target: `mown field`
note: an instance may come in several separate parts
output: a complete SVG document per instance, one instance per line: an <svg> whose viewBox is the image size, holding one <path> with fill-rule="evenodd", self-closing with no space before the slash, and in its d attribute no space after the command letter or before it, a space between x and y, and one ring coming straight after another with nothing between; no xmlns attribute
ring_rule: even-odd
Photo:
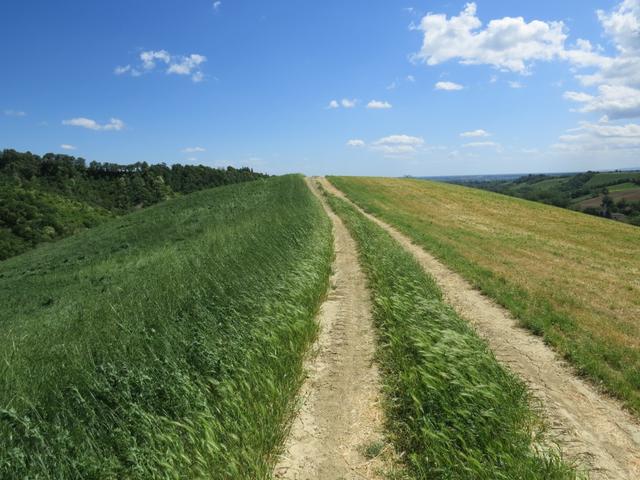
<svg viewBox="0 0 640 480"><path fill-rule="evenodd" d="M560 453L544 439L544 427L524 383L499 364L485 343L445 302L433 278L426 274L416 260L383 230L358 212L345 201L329 195L330 205L345 222L358 244L361 262L367 275L374 306L374 319L378 333L379 357L383 380L387 422L396 451L402 453L412 479L563 479L576 478L576 472L562 461Z"/></svg>
<svg viewBox="0 0 640 480"><path fill-rule="evenodd" d="M287 176L198 192L132 214L0 263L0 478L77 479L182 479L186 478L253 479L268 478L301 378L301 357L317 331L313 317L326 291L332 253L330 223L300 176Z"/></svg>
<svg viewBox="0 0 640 480"><path fill-rule="evenodd" d="M465 187L419 180L371 178L331 177L330 181L364 209L395 226L512 312L524 325L543 337L575 365L578 370L623 400L636 414L640 413L640 313L640 231L635 227L541 204Z"/></svg>

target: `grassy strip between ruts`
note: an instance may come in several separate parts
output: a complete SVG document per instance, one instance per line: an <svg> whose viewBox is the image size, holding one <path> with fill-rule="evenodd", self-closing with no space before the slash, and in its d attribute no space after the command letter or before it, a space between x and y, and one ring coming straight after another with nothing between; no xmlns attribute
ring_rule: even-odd
<svg viewBox="0 0 640 480"><path fill-rule="evenodd" d="M379 227L365 218L344 201L329 195L330 205L344 221L359 245L360 258L367 275L374 303L374 316L379 338L379 360L382 367L387 417L392 437L398 451L405 452L409 470L417 479L567 479L576 477L575 471L562 460L557 449L544 441L544 424L532 405L532 400L525 385L498 363L486 345L475 333L443 300L442 295L434 280L424 272L416 260Z"/></svg>
<svg viewBox="0 0 640 480"><path fill-rule="evenodd" d="M326 291L332 255L330 222L300 176L288 176L196 193L121 218L53 244L0 263L0 478L79 479L182 479L186 478L247 479L270 478L275 451L282 443L294 399L302 379L302 356L318 330L313 318Z"/></svg>

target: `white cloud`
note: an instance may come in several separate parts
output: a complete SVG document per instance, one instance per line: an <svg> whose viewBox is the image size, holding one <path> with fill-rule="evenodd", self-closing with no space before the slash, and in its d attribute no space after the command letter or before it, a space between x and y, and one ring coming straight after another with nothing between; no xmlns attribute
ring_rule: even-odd
<svg viewBox="0 0 640 480"><path fill-rule="evenodd" d="M524 88L524 85L521 83L517 81L509 81L508 83L510 88L515 89L520 89Z"/></svg>
<svg viewBox="0 0 640 480"><path fill-rule="evenodd" d="M76 150L77 148L76 146L68 144L63 144L59 147L65 150Z"/></svg>
<svg viewBox="0 0 640 480"><path fill-rule="evenodd" d="M457 59L460 63L470 65L490 65L502 70L517 72L523 74L528 73L531 63L535 61L550 61L559 56L563 50L566 37L563 22L547 22L535 20L528 23L521 17L508 17L492 20L484 27L477 15L477 6L473 2L467 4L459 15L448 18L443 14L426 14L416 28L424 33L422 49L413 56L414 60L423 61L429 65L437 65L447 61Z"/></svg>
<svg viewBox="0 0 640 480"><path fill-rule="evenodd" d="M587 113L595 112L607 115L609 118L614 119L632 118L640 116L640 90L635 88L619 85L605 85L598 86L598 95L592 95L582 92L577 92L571 91L565 92L564 97L569 100L584 104L579 110L580 112Z"/></svg>
<svg viewBox="0 0 640 480"><path fill-rule="evenodd" d="M158 51L145 51L140 54L140 60L142 61L142 65L145 70L151 70L155 68L157 59L166 64L169 64L171 61L171 56L167 51L163 50Z"/></svg>
<svg viewBox="0 0 640 480"><path fill-rule="evenodd" d="M619 4L615 10L609 13L599 10L597 12L598 17L607 35L612 38L616 45L616 48L624 55L636 55L640 54L640 1L636 0L624 0Z"/></svg>
<svg viewBox="0 0 640 480"><path fill-rule="evenodd" d="M414 153L425 144L424 138L400 134L397 135L392 135L378 139L372 145L372 149L382 152L388 156L409 155Z"/></svg>
<svg viewBox="0 0 640 480"><path fill-rule="evenodd" d="M191 75L193 81L198 82L202 81L204 76L200 69L200 65L206 61L206 57L198 54L192 54L188 56L174 58L170 64L166 74Z"/></svg>
<svg viewBox="0 0 640 480"><path fill-rule="evenodd" d="M129 65L121 66L117 66L114 70L115 75L122 75L129 74L135 77L141 76L144 73L148 73L154 71L159 64L164 65L166 74L189 75L195 84L204 80L205 76L201 69L202 65L208 60L205 56L199 54L181 55L173 55L165 50L151 50L141 52L139 56L141 64L137 67Z"/></svg>
<svg viewBox="0 0 640 480"><path fill-rule="evenodd" d="M354 147L363 147L366 145L364 141L360 139L351 139L347 141L347 146Z"/></svg>
<svg viewBox="0 0 640 480"><path fill-rule="evenodd" d="M19 111L8 109L3 111L6 116L19 117L24 117L27 115L26 112L22 111Z"/></svg>
<svg viewBox="0 0 640 480"><path fill-rule="evenodd" d="M473 142L467 143L462 146L465 148L501 148L501 145L498 143L490 141L483 141L481 142Z"/></svg>
<svg viewBox="0 0 640 480"><path fill-rule="evenodd" d="M218 0L213 2L213 6L214 10L217 10L221 7L222 3L223 2Z"/></svg>
<svg viewBox="0 0 640 480"><path fill-rule="evenodd" d="M99 131L119 131L124 129L125 125L123 121L116 118L111 118L109 122L105 124L100 124L94 120L82 117L62 121L63 125L80 127L92 130Z"/></svg>
<svg viewBox="0 0 640 480"><path fill-rule="evenodd" d="M131 71L131 66L129 65L125 65L127 66L118 66L114 69L114 73L117 75L122 75Z"/></svg>
<svg viewBox="0 0 640 480"><path fill-rule="evenodd" d="M631 150L640 149L640 125L636 124L617 125L613 125L606 123L596 123L582 122L579 127L568 131L567 134L561 136L558 144L554 145L554 149L569 152L586 152L620 150Z"/></svg>
<svg viewBox="0 0 640 480"><path fill-rule="evenodd" d="M336 109L340 106L338 101L336 100L331 100L327 108L332 109Z"/></svg>
<svg viewBox="0 0 640 480"><path fill-rule="evenodd" d="M205 152L206 150L205 148L198 146L194 147L188 147L182 150L184 154L185 153L196 153Z"/></svg>
<svg viewBox="0 0 640 480"><path fill-rule="evenodd" d="M435 84L435 89L437 90L450 91L456 91L461 90L465 87L461 85L453 82L445 81L440 81Z"/></svg>
<svg viewBox="0 0 640 480"><path fill-rule="evenodd" d="M415 82L415 77L412 75L408 75L406 78L408 82L413 83Z"/></svg>
<svg viewBox="0 0 640 480"><path fill-rule="evenodd" d="M389 102L385 101L371 100L367 105L368 110L369 109L390 109L393 107L392 106Z"/></svg>
<svg viewBox="0 0 640 480"><path fill-rule="evenodd" d="M488 137L492 135L488 132L482 129L476 129L478 130L469 131L461 133L460 136L461 137L467 138L472 137Z"/></svg>
<svg viewBox="0 0 640 480"><path fill-rule="evenodd" d="M347 108L353 108L356 106L357 102L357 100L355 99L351 99L343 98L341 101L341 103L342 107Z"/></svg>

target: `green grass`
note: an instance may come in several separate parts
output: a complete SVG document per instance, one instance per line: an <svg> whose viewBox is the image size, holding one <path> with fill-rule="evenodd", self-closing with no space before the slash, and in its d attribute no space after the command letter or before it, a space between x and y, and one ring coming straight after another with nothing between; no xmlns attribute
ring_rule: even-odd
<svg viewBox="0 0 640 480"><path fill-rule="evenodd" d="M586 181L585 187L589 188L593 188L602 187L614 184L617 182L622 182L628 179L636 179L640 178L640 172L607 172L603 173L599 173L595 175L587 183Z"/></svg>
<svg viewBox="0 0 640 480"><path fill-rule="evenodd" d="M397 451L405 453L406 462L413 477L419 479L556 479L575 478L575 472L562 461L555 448L540 446L545 428L531 404L530 394L523 383L499 364L486 345L474 332L445 302L434 280L424 272L416 260L383 230L365 218L346 202L330 196L330 204L344 221L358 243L361 262L366 272L374 304L374 318L378 332L379 355L384 385L387 417Z"/></svg>
<svg viewBox="0 0 640 480"><path fill-rule="evenodd" d="M640 188L637 184L629 182L625 182L627 183L623 183L608 187L608 190L613 193L614 192L626 191L629 190L640 189Z"/></svg>
<svg viewBox="0 0 640 480"><path fill-rule="evenodd" d="M538 203L470 188L426 181L377 178L331 177L331 181L361 207L397 228L483 292L511 311L521 324L540 336L575 366L577 371L622 400L635 414L640 414L640 351L637 346L640 339L640 294L638 232L636 227Z"/></svg>
<svg viewBox="0 0 640 480"><path fill-rule="evenodd" d="M331 233L328 219L299 176L288 176L199 192L146 209L0 263L0 478L77 479L182 479L186 478L247 479L268 478L302 375L301 358L317 330L313 317L326 290L331 260Z"/></svg>

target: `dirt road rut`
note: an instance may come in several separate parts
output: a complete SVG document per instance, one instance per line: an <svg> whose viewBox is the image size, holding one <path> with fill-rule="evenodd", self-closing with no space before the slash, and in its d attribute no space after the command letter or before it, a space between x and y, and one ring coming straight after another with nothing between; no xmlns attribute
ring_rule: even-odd
<svg viewBox="0 0 640 480"><path fill-rule="evenodd" d="M539 338L519 326L508 311L484 296L459 275L451 271L421 247L416 245L406 236L387 224L356 207L366 216L388 231L397 241L413 254L427 272L435 278L447 300L460 315L472 324L489 345L498 359L523 379L542 402L552 428L562 442L566 454L588 468L592 479L611 479L640 480L640 424L614 400L600 393L591 385L576 376L570 367ZM322 177L319 182L330 192L344 199L345 195Z"/></svg>
<svg viewBox="0 0 640 480"><path fill-rule="evenodd" d="M382 412L379 404L380 394L379 374L374 361L375 341L371 319L371 304L365 276L359 265L356 244L339 218L331 212L312 181L307 179L308 186L320 199L333 224L335 248L335 256L329 297L322 306L318 318L321 331L306 366L308 378L301 392L302 406L293 424L284 453L273 474L279 479L298 480L377 479L382 466L381 457L369 461L362 453L365 447L382 439Z"/></svg>

